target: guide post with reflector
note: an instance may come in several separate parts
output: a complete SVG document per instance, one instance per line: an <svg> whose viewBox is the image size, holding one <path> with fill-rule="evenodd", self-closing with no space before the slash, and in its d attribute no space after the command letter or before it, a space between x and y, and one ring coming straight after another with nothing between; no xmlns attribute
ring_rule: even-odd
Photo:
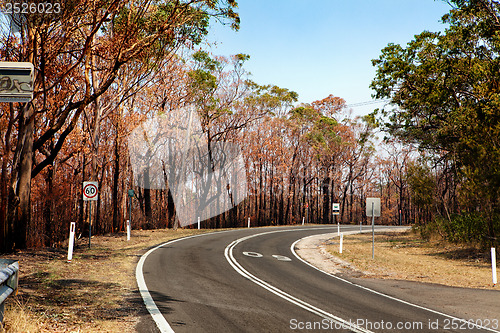
<svg viewBox="0 0 500 333"><path fill-rule="evenodd" d="M497 278L496 261L496 251L494 247L492 247L491 249L491 253L492 271L492 280L493 286L496 286L497 282Z"/></svg>
<svg viewBox="0 0 500 333"><path fill-rule="evenodd" d="M341 255L343 252L343 233L341 233L340 236L339 252Z"/></svg>
<svg viewBox="0 0 500 333"><path fill-rule="evenodd" d="M130 220L128 220L126 221L127 235L127 241L131 240L130 239L131 231L131 225Z"/></svg>
<svg viewBox="0 0 500 333"><path fill-rule="evenodd" d="M68 256L67 258L69 264L72 260L74 243L75 231L76 224L75 222L71 222L70 225L70 230L68 248Z"/></svg>

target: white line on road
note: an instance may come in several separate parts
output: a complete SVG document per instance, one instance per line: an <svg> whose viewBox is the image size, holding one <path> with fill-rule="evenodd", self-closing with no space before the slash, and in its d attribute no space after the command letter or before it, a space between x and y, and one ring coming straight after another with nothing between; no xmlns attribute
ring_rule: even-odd
<svg viewBox="0 0 500 333"><path fill-rule="evenodd" d="M144 279L143 270L143 266L146 259L153 251L169 243L165 243L154 248L145 253L140 259L136 267L136 278L139 290L148 311L150 313L158 328L162 333L175 333L171 327L159 310L150 294Z"/></svg>
<svg viewBox="0 0 500 333"><path fill-rule="evenodd" d="M174 331L169 324L158 308L149 291L146 284L143 273L143 267L146 260L149 255L156 250L164 246L180 241L193 238L204 236L236 231L238 230L223 230L225 231L220 231L196 235L175 239L159 245L146 252L140 259L136 267L136 278L139 290L145 304L146 308L152 317L161 333L174 333ZM295 230L311 230L311 227L306 229L292 229ZM323 228L314 228L317 229L331 229L328 227Z"/></svg>
<svg viewBox="0 0 500 333"><path fill-rule="evenodd" d="M281 230L262 233L241 238L228 245L225 249L225 256L229 263L239 274L286 300L322 317L328 319L347 323L347 327L354 330L353 324L313 306L299 299L288 294L248 273L234 258L232 251L236 245L245 240L265 234L280 232L307 230L332 229L330 226L323 228L300 228L288 230ZM162 244L155 247L146 252L140 259L136 268L136 276L138 287L147 309L154 320L161 333L170 333L174 332L169 324L156 305L146 285L143 273L143 267L146 259L152 252L164 246L180 241L192 238L233 231L231 230L190 236L173 240ZM365 290L396 301L440 315L453 319L465 322L465 320L458 318L430 309L390 296L357 284L328 273L312 265L298 256L295 251L294 247L301 240L298 240L291 245L291 252L301 261L315 269L334 278ZM500 332L489 328L476 325L479 328L498 333ZM356 332L371 332L360 327Z"/></svg>
<svg viewBox="0 0 500 333"><path fill-rule="evenodd" d="M220 234L221 233L235 231L233 230L227 230L223 231L209 233L206 233L175 239L157 246L151 249L144 254L140 259L136 267L136 278L139 290L148 311L152 317L161 333L175 333L167 321L158 308L151 295L146 285L143 273L143 269L144 263L148 256L154 251L164 246L180 241L197 237L215 234L216 233Z"/></svg>
<svg viewBox="0 0 500 333"><path fill-rule="evenodd" d="M319 235L313 235L305 237L294 242L290 247L291 251L295 257L307 265L321 272L338 280L357 287L370 292L404 304L430 312L439 315L449 318L453 320L468 324L471 323L471 326L475 326L477 328L487 330L493 332L500 333L500 331L495 330L491 328L485 327L460 318L454 317L450 315L428 308L412 303L403 300L377 291L361 285L352 282L337 276L329 273L311 264L302 258L296 253L295 248L296 244L300 241L307 238L313 237ZM356 231L346 232L345 231L344 235L360 233Z"/></svg>
<svg viewBox="0 0 500 333"><path fill-rule="evenodd" d="M224 253L226 258L229 263L239 274L276 295L304 309L328 320L331 320L355 332L368 333L372 332L341 318L316 307L283 291L256 277L244 269L236 260L233 255L233 250L235 246L242 242L251 238L267 234L292 231L305 230L311 230L309 229L296 229L292 230L283 230L260 233L255 235L247 236L234 241L226 247Z"/></svg>

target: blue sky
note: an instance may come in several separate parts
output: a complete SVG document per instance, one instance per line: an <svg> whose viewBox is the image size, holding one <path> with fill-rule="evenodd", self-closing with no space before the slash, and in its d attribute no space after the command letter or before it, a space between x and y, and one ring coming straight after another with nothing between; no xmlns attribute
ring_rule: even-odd
<svg viewBox="0 0 500 333"><path fill-rule="evenodd" d="M440 21L441 17L450 10L450 5L440 0L307 0L238 0L238 10L241 20L241 28L237 33L226 26L216 23L212 25L207 41L213 44L209 49L214 55L230 55L240 53L250 54L250 59L245 66L252 74L252 79L259 84L273 84L298 92L300 102L308 103L326 97L330 94L344 98L348 104L370 101L372 92L369 85L375 74L375 69L371 64L371 59L378 58L381 50L390 42L404 44L408 42L417 34L425 30L435 31L444 30L445 26ZM354 113L359 115L368 113L383 104L352 108Z"/></svg>

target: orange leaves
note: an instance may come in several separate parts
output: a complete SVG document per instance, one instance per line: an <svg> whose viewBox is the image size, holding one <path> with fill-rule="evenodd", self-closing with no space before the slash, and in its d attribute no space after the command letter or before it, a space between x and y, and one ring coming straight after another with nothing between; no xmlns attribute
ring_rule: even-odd
<svg viewBox="0 0 500 333"><path fill-rule="evenodd" d="M323 115L332 118L338 114L346 108L345 100L339 97L335 97L334 95L330 94L329 96L321 100L318 100L311 103L312 107Z"/></svg>

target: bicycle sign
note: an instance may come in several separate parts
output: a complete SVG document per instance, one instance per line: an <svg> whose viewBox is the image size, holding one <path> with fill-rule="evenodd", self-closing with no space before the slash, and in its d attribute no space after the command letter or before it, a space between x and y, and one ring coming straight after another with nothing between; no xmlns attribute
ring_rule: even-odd
<svg viewBox="0 0 500 333"><path fill-rule="evenodd" d="M97 201L98 199L98 182L96 181L85 181L87 182L83 182L83 200L86 201Z"/></svg>

